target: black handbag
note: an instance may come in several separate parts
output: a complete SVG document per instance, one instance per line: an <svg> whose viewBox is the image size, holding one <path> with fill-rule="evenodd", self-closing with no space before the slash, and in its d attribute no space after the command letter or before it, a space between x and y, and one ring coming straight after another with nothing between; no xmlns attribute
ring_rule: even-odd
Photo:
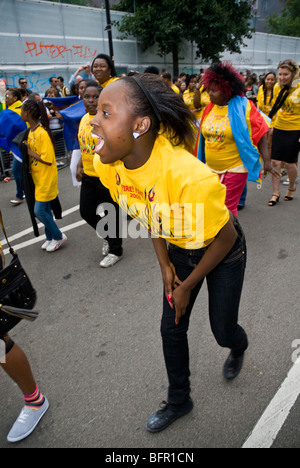
<svg viewBox="0 0 300 468"><path fill-rule="evenodd" d="M12 258L11 263L0 272L0 338L2 337L18 324L23 319L34 321L38 316L38 312L31 310L34 308L36 301L36 293L27 274L22 266L18 256L9 243L5 230L2 218L2 214L0 210L0 223L6 239Z"/></svg>

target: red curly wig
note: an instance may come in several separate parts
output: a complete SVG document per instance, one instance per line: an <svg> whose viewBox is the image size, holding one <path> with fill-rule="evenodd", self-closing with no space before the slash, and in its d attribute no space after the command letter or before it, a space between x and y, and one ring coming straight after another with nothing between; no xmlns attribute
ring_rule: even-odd
<svg viewBox="0 0 300 468"><path fill-rule="evenodd" d="M244 82L239 72L234 68L230 62L221 62L211 65L205 72L203 78L203 83L205 88L208 89L212 84L216 85L219 90L226 96L226 98L230 99L237 95L241 96L245 96L245 87Z"/></svg>

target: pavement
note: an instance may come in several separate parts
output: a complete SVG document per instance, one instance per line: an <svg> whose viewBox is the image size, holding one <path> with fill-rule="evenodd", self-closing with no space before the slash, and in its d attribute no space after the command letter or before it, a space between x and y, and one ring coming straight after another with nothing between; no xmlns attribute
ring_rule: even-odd
<svg viewBox="0 0 300 468"><path fill-rule="evenodd" d="M66 233L68 241L58 252L48 253L39 249L44 241L25 231L31 227L26 204L11 206L10 201L15 195L15 182L0 182L0 205L9 238L15 236L12 242L38 293L37 309L41 312L35 323L21 322L10 334L27 354L40 389L49 398L50 408L33 434L18 444L6 443L6 436L22 408L23 402L20 391L4 372L0 372L0 448L101 448L105 450L137 449L158 450L209 448L242 448L268 408L274 409L272 401L285 381L278 407L267 421L267 429L271 433L271 447L300 448L300 418L299 378L295 376L292 386L293 399L288 405L285 399L290 387L289 371L299 375L295 357L300 356L299 285L300 268L299 229L300 186L293 202L283 202L287 188L282 185L282 199L276 207L268 207L267 203L272 193L270 178L264 180L261 191L249 182L246 207L238 215L246 234L248 247L248 260L244 290L240 310L240 323L248 332L250 345L246 355L243 371L235 381L229 383L223 380L222 368L229 351L217 345L210 331L206 287L202 289L194 308L189 332L192 396L195 406L193 411L159 434L149 434L145 428L147 419L167 396L168 383L163 360L160 333L160 321L162 305L162 286L159 266L150 239L124 239L124 258L111 269L100 269L101 241L90 227L82 222L78 210L80 190L72 186L69 168L59 171L60 197L65 217L57 223ZM265 427L258 429L258 444L263 445ZM288 409L276 430L275 421L284 408Z"/></svg>

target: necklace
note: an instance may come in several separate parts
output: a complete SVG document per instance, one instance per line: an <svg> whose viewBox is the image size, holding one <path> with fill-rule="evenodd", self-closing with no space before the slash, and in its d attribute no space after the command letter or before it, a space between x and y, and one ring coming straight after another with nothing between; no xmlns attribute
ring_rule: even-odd
<svg viewBox="0 0 300 468"><path fill-rule="evenodd" d="M41 125L40 121L35 127L30 130L33 132Z"/></svg>

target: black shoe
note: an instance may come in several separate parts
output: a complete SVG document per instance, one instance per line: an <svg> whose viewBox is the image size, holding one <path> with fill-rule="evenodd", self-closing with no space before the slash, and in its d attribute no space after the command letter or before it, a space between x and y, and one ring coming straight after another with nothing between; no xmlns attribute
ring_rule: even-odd
<svg viewBox="0 0 300 468"><path fill-rule="evenodd" d="M158 411L151 416L148 421L146 427L148 431L153 433L162 431L163 430L176 420L182 416L190 412L193 408L193 401L189 398L182 404L171 404L163 401L161 405L164 405L161 410Z"/></svg>
<svg viewBox="0 0 300 468"><path fill-rule="evenodd" d="M232 352L231 352L224 365L223 374L226 380L231 380L237 377L241 370L243 366L244 357L244 353L239 357L235 358L232 356Z"/></svg>

